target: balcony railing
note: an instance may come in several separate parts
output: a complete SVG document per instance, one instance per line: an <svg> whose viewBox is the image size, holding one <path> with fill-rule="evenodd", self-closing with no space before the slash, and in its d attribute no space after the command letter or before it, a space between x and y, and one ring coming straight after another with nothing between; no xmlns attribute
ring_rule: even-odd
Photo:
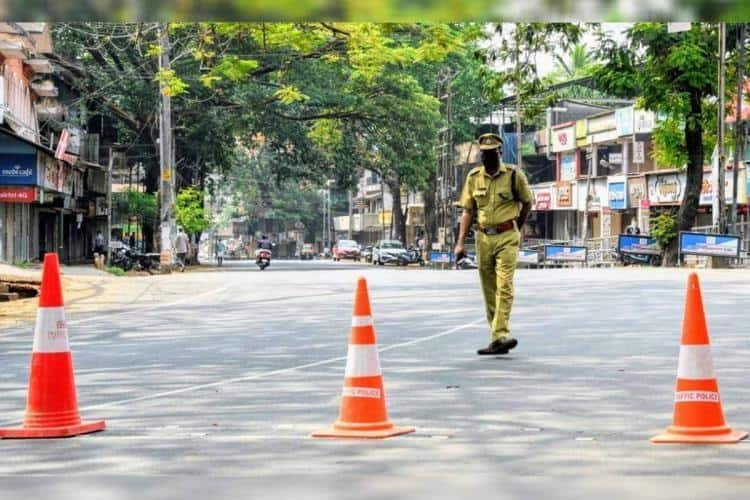
<svg viewBox="0 0 750 500"><path fill-rule="evenodd" d="M0 109L3 115L3 121L7 122L19 136L36 143L39 143L38 130L38 125L36 113L31 101L31 92L29 87L24 80L6 68L0 78Z"/></svg>

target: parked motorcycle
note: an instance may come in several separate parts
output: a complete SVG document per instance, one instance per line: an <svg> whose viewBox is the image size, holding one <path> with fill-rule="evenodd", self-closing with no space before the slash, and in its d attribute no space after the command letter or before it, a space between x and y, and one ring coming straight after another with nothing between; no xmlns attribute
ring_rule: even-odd
<svg viewBox="0 0 750 500"><path fill-rule="evenodd" d="M421 252L418 248L410 247L407 252L399 256L399 264L402 266L407 266L411 264L419 264L421 268L426 265Z"/></svg>
<svg viewBox="0 0 750 500"><path fill-rule="evenodd" d="M473 258L467 255L461 259L456 262L456 269L458 270L473 269L477 269L478 266Z"/></svg>
<svg viewBox="0 0 750 500"><path fill-rule="evenodd" d="M127 272L131 270L140 271L145 271L152 273L154 269L154 263L148 255L138 253L134 251L129 247L125 245L122 245L111 249L111 259L109 265L120 268Z"/></svg>
<svg viewBox="0 0 750 500"><path fill-rule="evenodd" d="M266 249L259 249L255 251L256 260L256 264L260 269L262 271L270 265L271 259L272 254L270 250Z"/></svg>
<svg viewBox="0 0 750 500"><path fill-rule="evenodd" d="M661 255L656 255L636 254L626 253L622 254L614 250L613 255L615 260L621 262L624 266L633 265L647 265L657 267L661 266L662 262L662 258Z"/></svg>

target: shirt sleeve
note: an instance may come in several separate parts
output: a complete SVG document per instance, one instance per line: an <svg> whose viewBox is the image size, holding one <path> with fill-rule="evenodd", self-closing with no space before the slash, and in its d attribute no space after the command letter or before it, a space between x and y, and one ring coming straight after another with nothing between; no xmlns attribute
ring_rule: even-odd
<svg viewBox="0 0 750 500"><path fill-rule="evenodd" d="M532 193L526 176L523 172L519 170L516 176L516 189L518 194L519 200L523 203L531 203L532 199Z"/></svg>
<svg viewBox="0 0 750 500"><path fill-rule="evenodd" d="M472 196L471 177L467 175L459 200L459 206L467 210L475 210L475 202Z"/></svg>

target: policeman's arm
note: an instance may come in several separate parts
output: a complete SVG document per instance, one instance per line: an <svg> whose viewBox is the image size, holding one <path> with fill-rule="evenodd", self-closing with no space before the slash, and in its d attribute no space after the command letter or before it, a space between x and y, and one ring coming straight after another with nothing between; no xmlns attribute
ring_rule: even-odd
<svg viewBox="0 0 750 500"><path fill-rule="evenodd" d="M520 214L517 220L517 225L519 230L522 228L526 221L531 208L531 203L526 202L522 204Z"/></svg>
<svg viewBox="0 0 750 500"><path fill-rule="evenodd" d="M531 206L532 194L526 175L521 171L519 171L516 180L516 187L519 194L520 201L522 204L520 213L517 222L519 231L526 222Z"/></svg>
<svg viewBox="0 0 750 500"><path fill-rule="evenodd" d="M470 209L464 209L460 221L460 226L458 238L458 243L463 245L465 240L467 236L472 223L473 215L473 211Z"/></svg>

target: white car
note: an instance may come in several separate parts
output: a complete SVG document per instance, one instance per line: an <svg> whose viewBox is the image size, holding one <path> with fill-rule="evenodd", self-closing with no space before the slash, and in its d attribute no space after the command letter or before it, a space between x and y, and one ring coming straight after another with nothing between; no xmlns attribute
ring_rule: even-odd
<svg viewBox="0 0 750 500"><path fill-rule="evenodd" d="M372 260L373 264L383 265L389 263L399 264L401 260L401 256L405 255L407 251L401 242L396 240L380 240L373 248Z"/></svg>

